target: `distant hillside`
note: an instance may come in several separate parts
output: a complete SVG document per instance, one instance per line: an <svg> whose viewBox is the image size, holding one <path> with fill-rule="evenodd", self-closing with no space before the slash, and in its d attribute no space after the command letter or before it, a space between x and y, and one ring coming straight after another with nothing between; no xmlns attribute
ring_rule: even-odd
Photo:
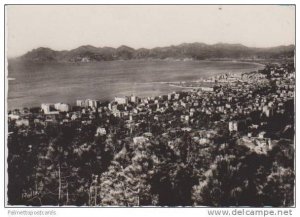
<svg viewBox="0 0 300 217"><path fill-rule="evenodd" d="M223 58L240 59L250 58L263 59L275 59L290 58L294 56L295 45L273 47L269 48L257 48L249 47L239 44L230 44L220 43L212 45L208 45L203 43L184 43L176 46L158 47L151 49L142 48L136 49L126 46L121 46L117 48L105 47L96 47L88 45L79 47L69 51L55 51L48 48L38 48L31 51L20 57L21 59L33 61L50 61L79 62L100 61L121 60L153 58L154 59L164 59L168 58L177 59L186 59L186 58L198 60L207 59L219 59Z"/></svg>

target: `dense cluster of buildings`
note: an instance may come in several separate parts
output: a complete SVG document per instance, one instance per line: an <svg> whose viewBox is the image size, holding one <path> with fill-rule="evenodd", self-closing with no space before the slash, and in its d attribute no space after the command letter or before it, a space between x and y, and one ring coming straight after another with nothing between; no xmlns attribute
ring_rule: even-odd
<svg viewBox="0 0 300 217"><path fill-rule="evenodd" d="M268 150L272 149L272 145L277 138L268 130L268 120L276 115L287 113L286 104L294 101L295 75L294 66L286 65L271 65L257 72L219 75L200 82L208 82L213 83L212 87L200 88L179 92L175 92L165 95L152 97L122 96L116 97L111 102L103 103L95 99L77 100L74 107L64 103L42 103L41 108L34 111L27 109L9 111L8 118L10 123L22 128L20 132L26 133L28 129L38 125L44 126L69 124L73 122L85 125L92 124L94 120L101 120L94 136L107 136L111 133L119 133L111 130L110 117L112 116L121 122L126 130L122 135L131 139L135 145L157 135L168 137L170 148L174 144L176 136L183 132L192 135L193 141L204 147L210 144L218 136L217 129L222 128L235 135L239 138L239 144L244 145L256 152L265 154Z"/></svg>

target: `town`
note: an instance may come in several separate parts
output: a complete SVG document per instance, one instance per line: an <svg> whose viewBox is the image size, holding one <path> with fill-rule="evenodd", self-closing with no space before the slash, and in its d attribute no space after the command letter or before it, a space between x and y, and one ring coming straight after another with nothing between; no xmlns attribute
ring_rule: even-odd
<svg viewBox="0 0 300 217"><path fill-rule="evenodd" d="M14 203L29 204L39 203L36 198L44 198L42 203L66 205L74 203L80 205L123 205L127 206L146 205L218 205L247 204L246 198L235 196L225 204L199 195L204 194L203 185L208 183L218 162L231 157L235 151L230 151L234 142L234 149L245 149L249 156L265 156L264 158L280 153L284 165L271 166L267 178L273 173L288 174L292 180L293 172L294 152L294 118L295 70L293 62L285 64L267 64L264 69L254 72L218 75L209 79L193 82L192 88L185 88L181 91L153 97L125 96L117 96L111 101L102 101L95 99L79 99L71 105L62 102L54 103L42 103L40 107L15 109L8 112L8 129L9 171L14 169L14 178L22 180L10 181L8 187L15 189L10 197ZM176 157L170 157L170 164L184 164L185 168L191 165L190 184L185 180L181 185L189 188L183 196L178 194L172 202L165 197L167 193L156 190L154 184L150 184L152 197L147 199L140 186L135 192L138 197L130 197L132 201L107 198L110 193L105 181L114 172L128 168L133 162L134 156L142 155L149 150L156 149L148 144L157 145L163 143L165 147L158 149L162 152L168 149ZM262 201L267 201L275 206L284 206L293 203L293 189L293 182L290 183L289 193L281 194L273 204L270 199L255 201L260 205L269 205ZM163 160L159 160L159 155L145 155L152 159L151 166L155 172ZM119 161L121 169L112 168L113 161ZM76 160L70 158L74 155L84 163L76 166ZM116 189L117 181L112 181L110 188ZM83 172L82 180L66 177L76 177ZM139 178L137 186L142 185L144 178ZM44 199L52 193L56 199ZM32 159L32 166L23 165ZM23 174L22 167L26 167L27 175ZM175 195L175 187L169 195ZM92 164L88 158L95 158ZM180 83L184 87L189 87L184 83ZM218 154L222 154L223 158L218 158ZM242 151L240 159L245 155ZM78 194L84 195L78 199ZM81 159L86 154L86 159ZM259 187L264 188L262 183ZM87 154L91 152L95 155Z"/></svg>

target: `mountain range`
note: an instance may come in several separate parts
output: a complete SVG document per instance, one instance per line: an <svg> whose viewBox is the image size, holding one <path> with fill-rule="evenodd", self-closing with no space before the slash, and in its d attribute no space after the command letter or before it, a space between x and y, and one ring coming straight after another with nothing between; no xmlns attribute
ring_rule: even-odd
<svg viewBox="0 0 300 217"><path fill-rule="evenodd" d="M135 49L124 45L117 48L107 47L96 47L89 45L82 46L68 51L56 51L49 48L41 47L33 50L18 58L25 60L32 61L49 62L53 61L62 62L79 62L102 61L120 60L141 59L169 59L167 58L176 59L193 59L197 60L210 59L223 59L227 58L232 59L243 59L247 58L262 59L277 59L290 58L294 57L295 47L294 45L272 47L268 48L261 48L249 47L239 44L229 44L221 43L210 45L203 43L185 43L175 46L158 47L150 49L143 48Z"/></svg>

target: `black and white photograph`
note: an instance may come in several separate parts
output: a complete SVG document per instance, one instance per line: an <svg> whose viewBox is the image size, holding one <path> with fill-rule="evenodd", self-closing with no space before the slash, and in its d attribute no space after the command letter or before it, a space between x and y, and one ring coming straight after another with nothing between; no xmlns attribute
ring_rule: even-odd
<svg viewBox="0 0 300 217"><path fill-rule="evenodd" d="M295 104L296 5L219 5L5 5L5 114L5 159L5 207L74 207L99 208L116 207L133 208L152 207L156 208L185 207L198 208L255 207L292 208L296 206L295 137Z"/></svg>

